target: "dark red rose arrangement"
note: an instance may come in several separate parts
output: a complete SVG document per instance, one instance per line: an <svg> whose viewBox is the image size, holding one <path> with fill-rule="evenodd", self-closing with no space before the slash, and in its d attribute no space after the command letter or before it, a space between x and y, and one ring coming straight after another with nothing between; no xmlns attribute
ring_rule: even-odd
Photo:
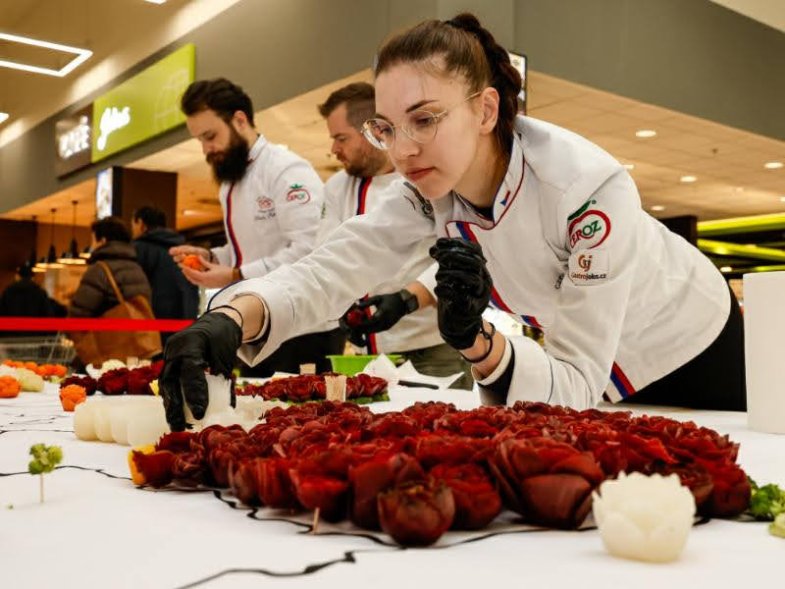
<svg viewBox="0 0 785 589"><path fill-rule="evenodd" d="M150 384L158 378L163 367L163 361L158 361L146 366L131 368L119 368L107 371L96 380L89 375L83 376L73 375L63 380L60 384L60 388L73 384L84 387L88 395L92 395L97 391L107 395L121 395L125 394L138 395L154 395Z"/></svg>
<svg viewBox="0 0 785 589"><path fill-rule="evenodd" d="M83 387L87 395L90 396L96 392L97 386L97 381L93 378L87 375L83 376L71 375L61 381L59 386L60 390L69 385L77 385Z"/></svg>
<svg viewBox="0 0 785 589"><path fill-rule="evenodd" d="M485 407L463 412L445 403L419 403L400 412L375 414L357 404L325 401L272 409L264 421L248 432L239 427L211 426L198 433L174 433L163 436L152 454L134 453L135 466L155 488L171 484L228 487L245 505L316 511L328 522L348 519L361 528L384 531L402 545L432 545L447 529L474 530L488 526L504 509L513 510L530 524L565 529L580 527L590 510L592 492L604 479L616 477L620 472L676 473L693 494L700 513L712 517L733 517L747 509L751 491L746 475L736 463L738 445L713 430L660 417L632 417L629 412L579 411L536 403L517 403L513 408Z"/></svg>
<svg viewBox="0 0 785 589"><path fill-rule="evenodd" d="M263 384L259 385L248 383L236 387L235 391L238 396L260 396L265 400L278 400L286 402L295 403L324 400L326 396L325 376L336 375L327 373L320 375L302 375L271 380ZM351 377L347 377L346 384L346 397L348 401L363 404L389 400L387 393L387 380L361 373Z"/></svg>

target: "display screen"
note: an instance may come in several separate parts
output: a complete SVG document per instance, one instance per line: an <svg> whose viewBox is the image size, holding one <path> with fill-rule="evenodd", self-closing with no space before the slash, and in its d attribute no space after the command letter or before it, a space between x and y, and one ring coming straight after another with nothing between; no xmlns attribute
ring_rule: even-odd
<svg viewBox="0 0 785 589"><path fill-rule="evenodd" d="M521 76L522 80L522 87L519 96L519 110L524 114L526 114L526 103L527 95L526 97L527 83L527 59L525 55L521 55L510 52L508 52L511 64L517 69Z"/></svg>
<svg viewBox="0 0 785 589"><path fill-rule="evenodd" d="M112 168L108 168L97 173L96 188L96 218L99 219L113 215L113 172Z"/></svg>

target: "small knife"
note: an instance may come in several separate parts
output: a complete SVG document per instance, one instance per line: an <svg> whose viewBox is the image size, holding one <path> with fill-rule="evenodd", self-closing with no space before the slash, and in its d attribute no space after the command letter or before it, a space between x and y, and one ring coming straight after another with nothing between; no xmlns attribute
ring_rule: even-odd
<svg viewBox="0 0 785 589"><path fill-rule="evenodd" d="M427 383L421 383L405 380L399 380L397 384L401 386L412 387L419 387L433 389L438 390L439 388L438 386L433 384Z"/></svg>

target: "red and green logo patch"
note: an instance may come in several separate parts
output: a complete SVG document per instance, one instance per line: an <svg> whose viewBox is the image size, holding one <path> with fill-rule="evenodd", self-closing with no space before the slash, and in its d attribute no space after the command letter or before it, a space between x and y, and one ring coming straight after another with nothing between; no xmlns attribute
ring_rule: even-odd
<svg viewBox="0 0 785 589"><path fill-rule="evenodd" d="M568 228L569 242L571 248L579 247L584 249L588 249L596 247L603 243L607 238L611 230L611 223L607 215L601 211L594 209L589 209L573 219Z"/></svg>

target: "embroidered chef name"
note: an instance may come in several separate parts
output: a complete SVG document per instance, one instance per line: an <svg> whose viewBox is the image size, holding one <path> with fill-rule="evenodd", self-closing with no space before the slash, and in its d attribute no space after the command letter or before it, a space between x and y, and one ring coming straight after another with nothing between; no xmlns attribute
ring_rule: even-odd
<svg viewBox="0 0 785 589"><path fill-rule="evenodd" d="M275 202L268 197L260 197L256 199L257 207L254 217L255 220L268 220L276 217Z"/></svg>

